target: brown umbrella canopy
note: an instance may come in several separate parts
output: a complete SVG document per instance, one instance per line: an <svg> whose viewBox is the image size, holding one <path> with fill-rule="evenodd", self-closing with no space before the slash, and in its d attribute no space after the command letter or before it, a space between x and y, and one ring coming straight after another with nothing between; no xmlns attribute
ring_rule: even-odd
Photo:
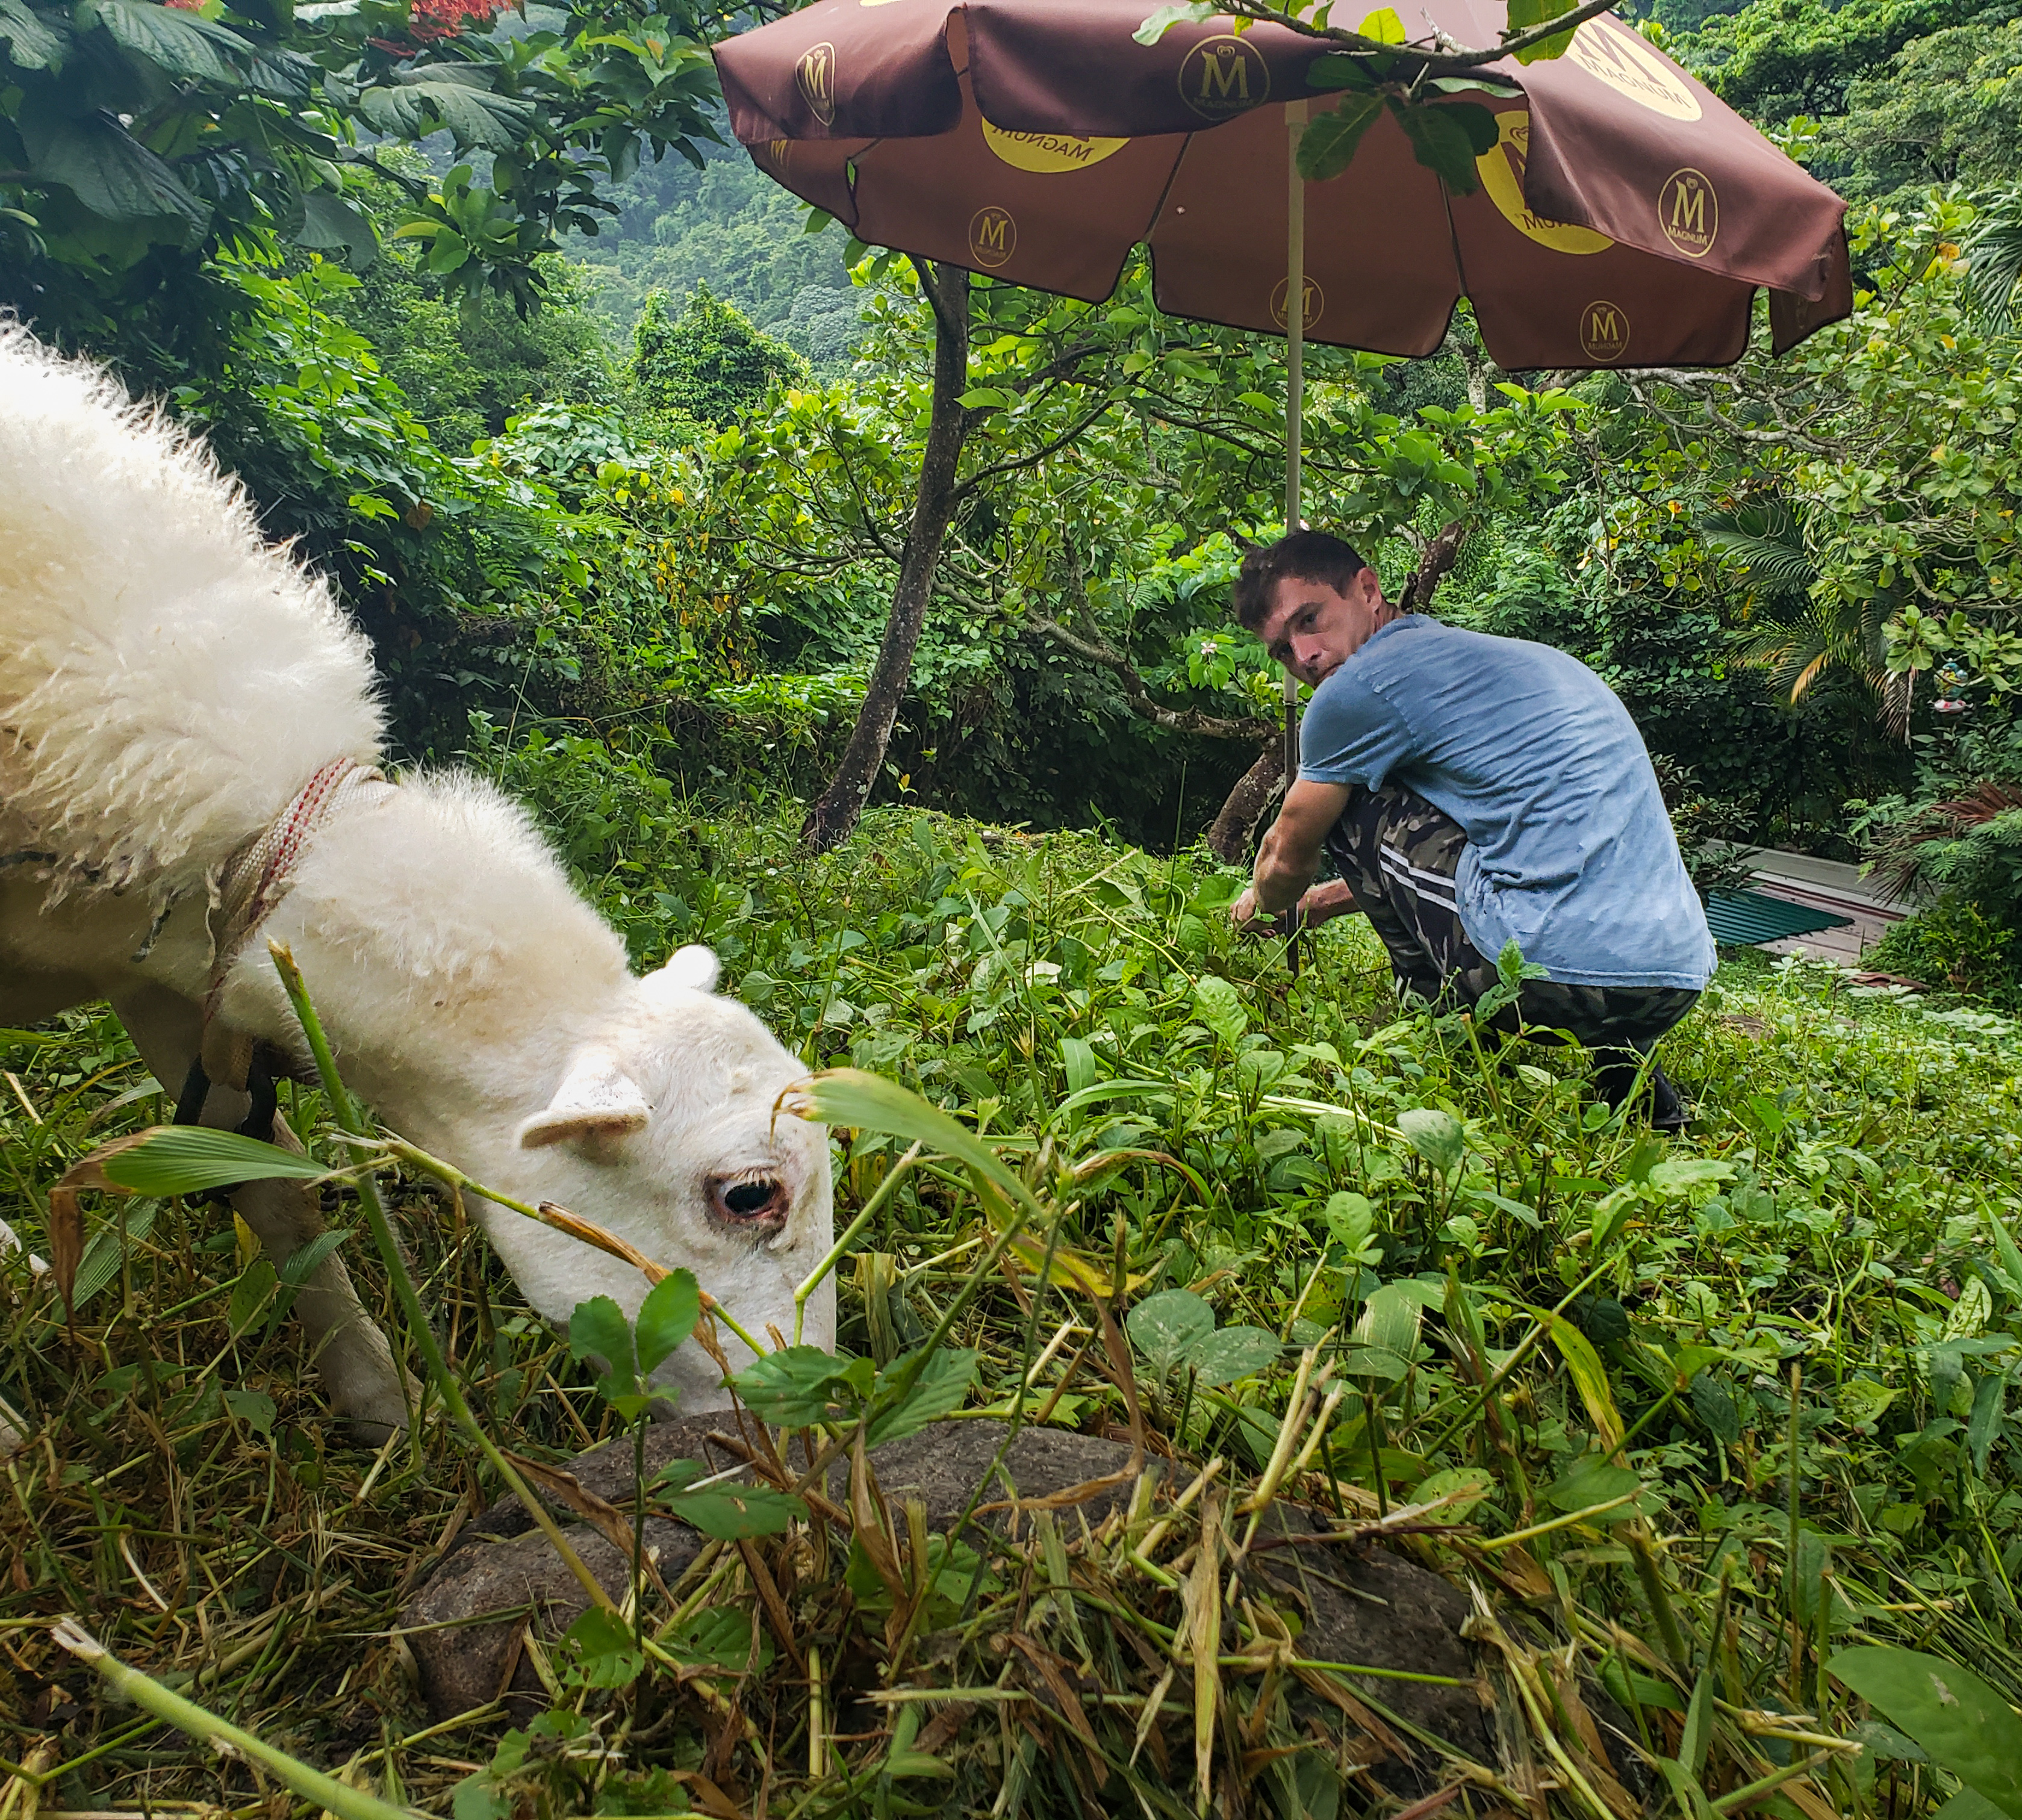
<svg viewBox="0 0 2022 1820"><path fill-rule="evenodd" d="M1324 44L1272 25L1232 34L1223 20L1173 27L1154 47L1134 42L1151 0L818 0L816 5L718 46L716 57L735 132L768 174L871 242L1091 302L1110 295L1134 243L1149 244L1159 306L1175 314L1268 333L1285 330L1290 136L1284 103L1302 104L1316 119L1342 97L1308 81ZM1506 59L1484 71L1519 97L1462 96L1494 112L1500 141L1476 159L1480 188L1461 197L1418 161L1395 118L1380 114L1342 177L1305 185L1304 328L1307 338L1396 355L1428 355L1440 345L1457 298L1471 297L1489 354L1507 369L1725 363L1744 351L1754 288L1768 287L1778 352L1851 308L1841 202L1639 35L1607 16L1581 25L1565 57L1524 66ZM1475 0L1433 0L1411 13L1463 46L1498 42L1503 8Z"/></svg>

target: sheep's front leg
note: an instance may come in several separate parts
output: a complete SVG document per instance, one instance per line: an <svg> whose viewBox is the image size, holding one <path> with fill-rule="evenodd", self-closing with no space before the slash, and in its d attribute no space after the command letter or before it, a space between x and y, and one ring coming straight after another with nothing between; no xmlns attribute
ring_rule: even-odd
<svg viewBox="0 0 2022 1820"><path fill-rule="evenodd" d="M333 1253L296 1292L293 1312L305 1328L332 1409L366 1440L378 1441L406 1423L407 1404L387 1339L363 1309L341 1256ZM201 1024L199 1011L179 996L152 987L114 1002L115 1010L158 1080L173 1093L179 1088L199 1046ZM258 1238L276 1269L325 1230L316 1192L297 1181L271 1179L246 1184L232 1194L232 1205ZM249 1095L214 1085L203 1115L205 1125L230 1128L244 1122L252 1106ZM302 1148L283 1118L276 1116L272 1141L298 1152Z"/></svg>

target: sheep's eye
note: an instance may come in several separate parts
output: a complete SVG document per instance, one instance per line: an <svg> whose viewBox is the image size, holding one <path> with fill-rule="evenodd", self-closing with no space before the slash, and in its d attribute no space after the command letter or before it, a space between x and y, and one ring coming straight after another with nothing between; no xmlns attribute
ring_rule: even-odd
<svg viewBox="0 0 2022 1820"><path fill-rule="evenodd" d="M719 1224L743 1231L768 1236L783 1229L790 1212L790 1196L783 1182L766 1173L716 1180L710 1184L712 1213Z"/></svg>

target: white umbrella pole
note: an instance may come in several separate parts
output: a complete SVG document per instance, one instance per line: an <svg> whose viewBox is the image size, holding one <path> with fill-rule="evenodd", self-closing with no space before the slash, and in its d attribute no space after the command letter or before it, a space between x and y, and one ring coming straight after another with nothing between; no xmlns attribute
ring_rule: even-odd
<svg viewBox="0 0 2022 1820"><path fill-rule="evenodd" d="M1287 454L1285 524L1287 535L1301 526L1301 440L1303 396L1303 328L1305 280L1304 184L1296 168L1298 144L1308 118L1308 103L1299 100L1286 105L1288 159L1288 261L1286 315L1288 384L1286 433ZM1283 678L1283 772L1288 788L1297 773L1298 752L1298 681L1288 670Z"/></svg>

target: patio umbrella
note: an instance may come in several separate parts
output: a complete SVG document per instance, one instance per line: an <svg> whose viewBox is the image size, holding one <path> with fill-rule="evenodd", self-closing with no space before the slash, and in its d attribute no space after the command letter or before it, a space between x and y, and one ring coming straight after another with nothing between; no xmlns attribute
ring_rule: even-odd
<svg viewBox="0 0 2022 1820"><path fill-rule="evenodd" d="M1230 31L1226 18L1172 27L1153 45L1137 42L1150 0L817 0L815 5L719 44L714 53L734 133L765 173L870 243L1091 302L1111 295L1134 245L1148 245L1157 305L1178 315L1288 336L1287 525L1301 523L1299 434L1303 339L1406 356L1436 350L1460 296L1470 297L1487 352L1505 369L1641 367L1732 363L1745 350L1755 290L1765 288L1778 352L1852 308L1841 202L1638 35L1605 15L1581 24L1563 57L1526 64L1504 57L1480 69L1495 86L1441 96L1425 108L1377 110L1342 174L1323 183L1299 179L1294 151L1309 122L1363 98L1341 90L1330 45L1275 24ZM1502 42L1503 6L1480 0L1425 0L1420 52ZM1467 107L1475 187L1465 195L1418 159L1428 114ZM1433 124L1451 144L1460 119ZM1287 776L1294 697L1287 679Z"/></svg>

